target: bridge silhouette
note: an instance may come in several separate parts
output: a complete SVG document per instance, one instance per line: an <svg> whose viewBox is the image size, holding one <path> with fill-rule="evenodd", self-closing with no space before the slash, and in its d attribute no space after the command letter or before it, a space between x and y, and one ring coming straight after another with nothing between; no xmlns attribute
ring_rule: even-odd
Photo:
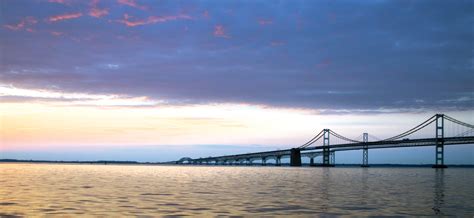
<svg viewBox="0 0 474 218"><path fill-rule="evenodd" d="M299 146L288 149L220 156L200 158L194 158L186 157L174 162L176 164L204 164L227 165L252 165L255 160L261 160L261 165L267 165L267 161L271 160L275 160L275 165L280 166L282 158L290 158L290 166L302 166L302 157L310 158L310 166L317 166L330 167L335 165L335 153L341 151L358 150L362 150L362 167L368 167L369 149L378 149L408 147L435 146L435 163L432 168L446 168L444 161L444 150L446 146L465 144L474 144L474 125L463 122L444 114L436 114L413 128L400 134L384 139L380 139L367 133L365 133L354 139L349 138L337 133L330 129L323 129L310 140ZM315 163L315 158L322 155L322 163ZM426 137L434 133L434 137Z"/></svg>

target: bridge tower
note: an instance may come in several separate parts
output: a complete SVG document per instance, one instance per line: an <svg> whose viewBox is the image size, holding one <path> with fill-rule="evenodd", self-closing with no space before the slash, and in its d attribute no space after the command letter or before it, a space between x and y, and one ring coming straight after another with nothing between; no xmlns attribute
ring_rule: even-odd
<svg viewBox="0 0 474 218"><path fill-rule="evenodd" d="M329 149L330 141L330 130L328 129L324 129L323 132L323 162L322 166L333 166L330 161L330 147Z"/></svg>
<svg viewBox="0 0 474 218"><path fill-rule="evenodd" d="M368 133L363 133L363 144L364 142L363 149L363 162L361 166L362 167L369 167L368 162L368 143L367 145L368 139Z"/></svg>
<svg viewBox="0 0 474 218"><path fill-rule="evenodd" d="M447 168L447 167L444 163L444 114L436 114L436 137L435 164L432 168Z"/></svg>

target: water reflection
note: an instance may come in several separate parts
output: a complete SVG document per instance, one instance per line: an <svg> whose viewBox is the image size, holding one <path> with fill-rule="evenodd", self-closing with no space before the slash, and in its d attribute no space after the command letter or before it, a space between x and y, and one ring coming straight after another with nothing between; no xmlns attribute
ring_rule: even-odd
<svg viewBox="0 0 474 218"><path fill-rule="evenodd" d="M254 216L330 215L384 216L412 216L445 215L471 216L474 212L474 190L471 185L474 180L474 169L452 169L436 170L429 168L310 168L271 167L169 166L76 165L32 164L0 164L0 216L29 216L54 214L63 216L81 214L92 216L227 216L235 215Z"/></svg>
<svg viewBox="0 0 474 218"><path fill-rule="evenodd" d="M361 206L367 207L366 206L368 205L368 201L367 201L369 197L368 193L369 187L368 183L369 169L366 167L364 167L360 169L362 171L361 176L361 180L360 178L361 183L360 194L361 202Z"/></svg>
<svg viewBox="0 0 474 218"><path fill-rule="evenodd" d="M433 208L432 208L436 215L443 215L442 209L444 204L444 191L445 187L444 180L445 175L444 174L444 169L440 168L441 169L434 169L434 204Z"/></svg>
<svg viewBox="0 0 474 218"><path fill-rule="evenodd" d="M322 199L321 208L322 212L327 213L329 209L330 195L330 187L332 187L324 184L331 184L331 176L330 174L331 172L329 168L322 168L321 185L321 201Z"/></svg>

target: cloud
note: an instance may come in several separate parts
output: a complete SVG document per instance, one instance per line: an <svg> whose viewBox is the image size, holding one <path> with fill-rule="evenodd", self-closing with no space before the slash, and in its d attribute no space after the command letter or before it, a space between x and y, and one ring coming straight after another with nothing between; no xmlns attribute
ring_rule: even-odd
<svg viewBox="0 0 474 218"><path fill-rule="evenodd" d="M63 36L64 34L64 32L61 32L53 31L52 30L51 35L59 37L59 36Z"/></svg>
<svg viewBox="0 0 474 218"><path fill-rule="evenodd" d="M75 13L70 13L58 15L49 17L48 20L50 22L56 22L65 20L74 19L81 17L83 14L79 12Z"/></svg>
<svg viewBox="0 0 474 218"><path fill-rule="evenodd" d="M68 5L70 4L70 0L48 0L48 2L53 3L63 4Z"/></svg>
<svg viewBox="0 0 474 218"><path fill-rule="evenodd" d="M258 23L263 26L264 25L269 25L273 24L273 21L269 19L260 19L259 18Z"/></svg>
<svg viewBox="0 0 474 218"><path fill-rule="evenodd" d="M208 10L205 10L202 15L204 18L210 18L210 16Z"/></svg>
<svg viewBox="0 0 474 218"><path fill-rule="evenodd" d="M230 38L230 37L226 32L223 25L215 25L214 29L214 33L213 33L215 37Z"/></svg>
<svg viewBox="0 0 474 218"><path fill-rule="evenodd" d="M407 108L425 108L434 110L450 108L465 109L473 108L473 102L464 97L472 96L474 79L473 75L472 40L474 33L468 26L474 17L467 2L448 3L444 1L433 0L408 2L386 1L375 4L357 1L324 3L316 1L288 3L282 2L261 5L253 2L198 2L184 16L182 3L176 2L162 5L159 10L150 3L150 9L144 12L127 7L116 7L116 1L101 1L98 6L109 9L110 22L98 22L94 19L78 19L73 22L50 26L37 24L33 26L38 34L24 34L29 22L19 22L18 16L44 17L45 12L57 7L45 3L12 1L2 15L1 25L3 29L0 45L9 54L3 56L0 68L0 81L23 88L40 89L54 86L60 91L99 94L115 93L130 96L147 96L151 99L163 99L178 104L245 103L278 107L290 107L335 110L363 110ZM263 29L257 22L259 18L272 18L276 25ZM51 36L51 31L65 33L73 39L68 43ZM90 1L77 3L78 12L89 13ZM204 9L212 13L212 20L205 21L202 16ZM295 23L299 20L305 21L303 30L297 31ZM243 15L239 19L228 15L226 8L232 8L235 15ZM326 16L331 13L339 15L333 23ZM122 14L131 9L135 17ZM215 37L229 38L233 40L215 40ZM136 27L124 31L123 26ZM400 47L392 46L400 41ZM151 25L140 29L140 25ZM173 16L155 16L160 14Z"/></svg>
<svg viewBox="0 0 474 218"><path fill-rule="evenodd" d="M326 58L324 59L315 66L318 68L326 68L331 65L332 61L330 60L332 59Z"/></svg>
<svg viewBox="0 0 474 218"><path fill-rule="evenodd" d="M92 0L90 4L90 6L89 15L93 17L99 18L105 16L109 14L109 10L106 8L99 8L98 6L99 0Z"/></svg>
<svg viewBox="0 0 474 218"><path fill-rule="evenodd" d="M127 15L129 14L124 14L124 15L123 19L115 21L121 23L129 27L133 27L137 26L150 24L167 22L169 21L180 20L182 19L187 20L192 19L192 17L188 15L182 14L170 16L150 16L147 18L142 20L138 19L130 20L134 17Z"/></svg>
<svg viewBox="0 0 474 218"><path fill-rule="evenodd" d="M4 27L10 30L16 31L21 30L25 30L31 32L33 31L32 26L38 23L38 21L33 17L29 16L20 20L20 22L15 24L8 24L4 25Z"/></svg>
<svg viewBox="0 0 474 218"><path fill-rule="evenodd" d="M143 5L140 5L136 3L136 0L118 0L117 2L120 4L125 5L136 8L142 10L146 10L149 8Z"/></svg>
<svg viewBox="0 0 474 218"><path fill-rule="evenodd" d="M287 44L283 41L271 41L270 45L276 47L277 46L281 46Z"/></svg>
<svg viewBox="0 0 474 218"><path fill-rule="evenodd" d="M116 95L102 95L82 93L74 93L62 92L47 90L38 90L17 88L13 86L0 85L0 99L10 102L28 102L32 101L39 102L43 101L46 102L66 102L70 105L84 105L107 106L156 106L163 101L150 100L148 97L143 96L139 97L132 97Z"/></svg>

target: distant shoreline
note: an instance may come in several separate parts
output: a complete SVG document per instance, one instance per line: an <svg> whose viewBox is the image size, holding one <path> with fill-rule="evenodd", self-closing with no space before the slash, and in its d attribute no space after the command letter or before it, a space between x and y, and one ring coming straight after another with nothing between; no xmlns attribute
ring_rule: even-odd
<svg viewBox="0 0 474 218"><path fill-rule="evenodd" d="M106 160L92 161L61 161L39 160L29 160L7 159L0 159L0 163L38 163L61 164L77 164L100 165L162 165L185 166L208 166L204 164L202 165L174 164L167 162L149 162L127 161L110 161ZM431 168L433 164L370 164L370 167L414 167ZM462 164L454 164L450 165L446 165L450 168L474 168L474 165ZM360 167L360 164L336 164L337 167ZM259 164L254 164L252 165L239 165L242 166L262 166ZM309 164L303 164L303 167L309 167ZM289 166L289 164L283 164L280 166ZM268 164L267 166L273 166L272 164ZM216 165L210 164L209 166L214 166ZM239 166L238 164L234 166Z"/></svg>

